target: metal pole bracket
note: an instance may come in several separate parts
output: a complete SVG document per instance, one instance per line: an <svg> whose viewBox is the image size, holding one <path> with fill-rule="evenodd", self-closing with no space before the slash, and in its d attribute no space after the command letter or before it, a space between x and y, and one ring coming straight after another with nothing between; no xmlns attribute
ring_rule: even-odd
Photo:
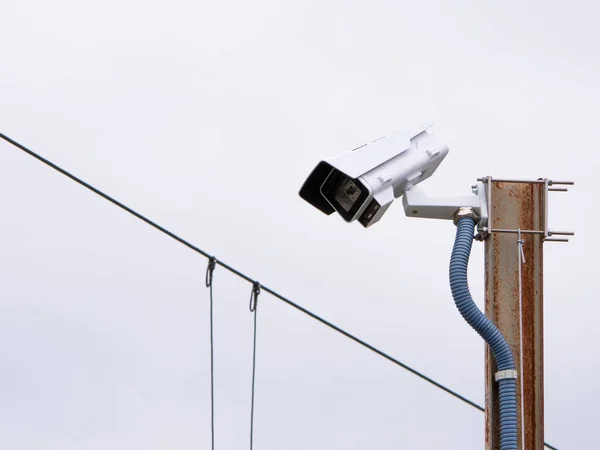
<svg viewBox="0 0 600 450"><path fill-rule="evenodd" d="M560 188L550 187L555 185L566 186L574 185L573 181L554 181L546 178L534 180L510 179L499 179L488 176L478 179L479 184L483 184L483 188L485 192L485 202L488 204L486 210L490 210L492 203L492 191L491 187L492 183L520 183L543 184L544 188L545 206L543 229L539 230L527 230L494 228L491 212L487 213L487 223L480 222L476 239L482 241L488 238L490 234L495 233L531 234L544 235L544 242L568 242L569 240L565 238L554 238L551 236L572 236L576 233L569 231L549 230L548 213L548 192L568 192L567 188Z"/></svg>

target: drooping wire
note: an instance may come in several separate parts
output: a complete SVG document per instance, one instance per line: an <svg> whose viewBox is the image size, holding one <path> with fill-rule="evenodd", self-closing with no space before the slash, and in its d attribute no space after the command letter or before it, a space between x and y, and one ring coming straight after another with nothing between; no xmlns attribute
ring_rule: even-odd
<svg viewBox="0 0 600 450"><path fill-rule="evenodd" d="M213 257L206 252L132 209L122 203L36 153L4 134L0 133L0 138L79 184L149 225L196 252L208 258L214 258L215 264L220 266L241 278L253 284L257 282L253 279L229 265ZM422 379L469 405L483 412L486 411L483 407L427 376L346 331L297 304L264 285L260 284L261 289L303 313L343 335L357 343L390 361ZM550 444L544 443L544 445L552 450L559 450Z"/></svg>
<svg viewBox="0 0 600 450"><path fill-rule="evenodd" d="M215 433L214 420L214 375L214 346L213 315L213 280L214 270L216 266L216 258L210 256L206 272L205 283L209 289L210 301L210 312L209 316L210 328L210 377L211 411L211 449L214 450Z"/></svg>
<svg viewBox="0 0 600 450"><path fill-rule="evenodd" d="M253 343L252 366L251 404L250 419L250 450L253 450L254 424L254 413L255 391L256 356L257 326L258 297L260 293L261 287L260 283L254 282L250 298L249 309L253 314Z"/></svg>

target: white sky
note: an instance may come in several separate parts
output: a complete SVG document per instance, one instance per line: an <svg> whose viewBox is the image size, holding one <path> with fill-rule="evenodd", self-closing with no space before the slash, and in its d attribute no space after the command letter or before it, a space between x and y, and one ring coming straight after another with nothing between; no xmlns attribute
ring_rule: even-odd
<svg viewBox="0 0 600 450"><path fill-rule="evenodd" d="M435 132L450 145L450 153L434 177L421 186L429 192L467 193L478 176L572 179L578 183L569 194L552 195L551 226L578 232L569 244L548 244L545 261L545 439L562 449L591 449L597 441L598 360L596 232L598 155L599 50L598 2L503 2L490 7L474 1L294 1L110 1L96 2L3 0L0 33L0 129L216 256L472 399L483 404L483 344L454 308L446 276L454 230L451 223L406 219L398 203L370 230L322 215L296 196L304 179L319 160L429 117L436 122ZM210 446L208 293L203 284L206 260L3 142L0 147L0 447L10 449L196 449ZM483 449L484 415L265 294L260 299L255 426L255 449ZM251 285L218 268L215 275L216 331L216 449L239 449L248 447L252 317L247 308ZM483 245L474 246L469 282L480 306L483 302Z"/></svg>

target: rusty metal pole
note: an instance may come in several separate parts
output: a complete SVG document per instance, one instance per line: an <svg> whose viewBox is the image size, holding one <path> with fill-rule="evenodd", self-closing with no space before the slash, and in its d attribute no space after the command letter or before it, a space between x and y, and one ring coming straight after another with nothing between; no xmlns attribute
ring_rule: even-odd
<svg viewBox="0 0 600 450"><path fill-rule="evenodd" d="M520 450L540 450L544 449L543 410L543 252L544 234L534 233L522 234L525 262L521 266L522 316L520 318L519 291L519 257L518 236L515 232L491 232L485 243L485 312L504 335L513 352L518 373L517 384L517 397L519 432L518 441ZM505 230L546 230L547 187L544 183L508 182L498 182L488 179L488 187L491 199L490 211L491 228ZM486 450L499 450L499 418L498 385L494 379L496 364L486 345ZM521 321L522 331L523 367L521 367Z"/></svg>

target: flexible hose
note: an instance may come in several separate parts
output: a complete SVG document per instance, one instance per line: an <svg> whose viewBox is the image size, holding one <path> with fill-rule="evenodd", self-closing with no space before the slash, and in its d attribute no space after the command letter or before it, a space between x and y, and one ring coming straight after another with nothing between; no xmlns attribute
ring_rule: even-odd
<svg viewBox="0 0 600 450"><path fill-rule="evenodd" d="M469 257L471 252L475 220L470 217L461 217L457 224L457 232L450 263L450 282L452 294L456 305L461 315L489 345L496 360L498 371L515 369L514 359L510 348L504 337L496 327L479 309L472 298L468 287L467 270ZM499 380L500 428L500 450L517 450L518 435L517 437L517 415L516 380L511 378Z"/></svg>

